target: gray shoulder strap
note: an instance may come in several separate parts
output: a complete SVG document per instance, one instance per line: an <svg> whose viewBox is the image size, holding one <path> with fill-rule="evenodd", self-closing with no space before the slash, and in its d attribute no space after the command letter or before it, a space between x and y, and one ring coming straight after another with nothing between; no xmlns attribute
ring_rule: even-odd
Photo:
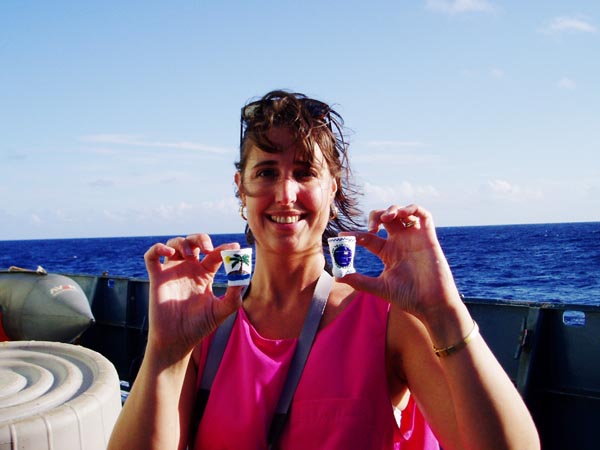
<svg viewBox="0 0 600 450"><path fill-rule="evenodd" d="M193 447L198 426L203 415L214 379L221 361L237 315L237 311L232 314L218 327L216 331L209 349L199 388L197 392L191 419L189 443ZM242 293L242 297L244 297L248 289L247 286Z"/></svg>
<svg viewBox="0 0 600 450"><path fill-rule="evenodd" d="M290 405L298 383L309 353L315 338L322 316L324 312L333 282L333 277L324 271L317 283L309 311L305 319L299 340L296 348L293 357L285 384L275 413L284 413L288 411Z"/></svg>
<svg viewBox="0 0 600 450"><path fill-rule="evenodd" d="M237 310L227 318L216 330L207 357L200 385L200 389L205 389L210 390L222 358L235 321L237 316Z"/></svg>
<svg viewBox="0 0 600 450"><path fill-rule="evenodd" d="M324 271L323 272L317 283L309 311L305 320L299 339L275 413L270 426L268 437L268 448L272 449L276 448L278 439L282 432L287 421L290 410L291 403L317 332L333 283L333 277Z"/></svg>

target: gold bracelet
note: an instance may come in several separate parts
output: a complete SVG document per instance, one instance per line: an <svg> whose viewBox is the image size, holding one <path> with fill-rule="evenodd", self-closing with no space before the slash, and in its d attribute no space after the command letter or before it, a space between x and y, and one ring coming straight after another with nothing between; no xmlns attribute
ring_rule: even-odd
<svg viewBox="0 0 600 450"><path fill-rule="evenodd" d="M433 346L434 351L437 357L446 357L450 355L459 351L467 346L479 333L479 328L476 322L474 320L472 329L459 343L443 348L438 348Z"/></svg>

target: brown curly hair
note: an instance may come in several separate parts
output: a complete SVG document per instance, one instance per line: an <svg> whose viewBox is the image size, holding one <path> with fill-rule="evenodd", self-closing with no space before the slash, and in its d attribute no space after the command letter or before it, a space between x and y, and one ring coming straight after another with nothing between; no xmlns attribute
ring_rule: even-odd
<svg viewBox="0 0 600 450"><path fill-rule="evenodd" d="M281 90L275 90L268 93L258 100L246 104L242 109L240 135L240 159L235 164L243 185L243 175L250 147L254 144L265 152L276 153L283 151L272 143L267 136L268 131L274 128L286 128L291 134L293 139L300 144L300 159L313 163L315 144L321 149L331 174L336 180L338 187L334 200L334 206L338 209L324 231L322 238L323 246L327 248L327 238L337 236L340 231L355 230L363 226L363 215L358 206L359 193L352 180L347 151L348 145L343 136L343 118L327 104L298 93L292 93ZM251 246L256 241L248 225L246 225L246 239ZM236 196L240 198L240 193L236 191Z"/></svg>

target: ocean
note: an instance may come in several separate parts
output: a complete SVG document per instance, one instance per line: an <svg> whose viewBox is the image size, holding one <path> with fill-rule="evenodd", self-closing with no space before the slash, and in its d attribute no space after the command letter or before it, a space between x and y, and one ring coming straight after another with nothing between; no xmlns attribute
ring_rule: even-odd
<svg viewBox="0 0 600 450"><path fill-rule="evenodd" d="M600 222L488 226L450 227L438 227L438 235L460 291L465 297L579 304L600 304ZM166 242L167 236L130 237L0 241L0 271L14 266L35 270L39 265L52 273L100 275L107 272L111 276L147 279L143 256L148 247L157 242ZM365 250L358 248L354 265L362 274L377 275L383 269L380 260ZM245 240L242 234L217 234L211 236L215 245L225 242L238 242L244 247ZM226 282L222 268L216 276L216 282Z"/></svg>

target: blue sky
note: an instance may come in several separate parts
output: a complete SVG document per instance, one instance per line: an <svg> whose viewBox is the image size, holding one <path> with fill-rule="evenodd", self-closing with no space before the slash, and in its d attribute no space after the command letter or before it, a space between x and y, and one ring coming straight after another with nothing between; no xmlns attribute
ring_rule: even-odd
<svg viewBox="0 0 600 450"><path fill-rule="evenodd" d="M574 1L417 0L411 1L168 1L3 1L0 9L0 240L240 232L244 229L233 193L233 166L237 153L240 108L246 101L275 88L293 89L337 105L349 129L351 162L364 191L363 209L418 202L433 212L438 226L560 222L600 220L600 2Z"/></svg>

